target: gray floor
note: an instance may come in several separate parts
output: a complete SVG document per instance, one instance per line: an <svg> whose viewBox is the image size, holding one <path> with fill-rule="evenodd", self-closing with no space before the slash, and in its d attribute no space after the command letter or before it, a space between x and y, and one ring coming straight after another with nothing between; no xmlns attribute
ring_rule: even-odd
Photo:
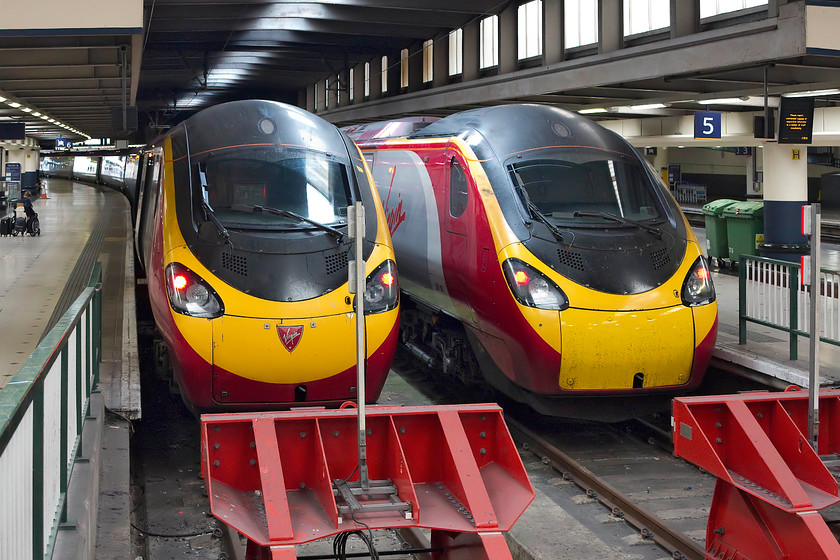
<svg viewBox="0 0 840 560"><path fill-rule="evenodd" d="M49 320L61 299L70 277L97 226L105 213L111 218L122 220L128 212L127 202L119 192L68 181L54 179L48 181L47 198L34 199L33 206L39 217L42 232L40 236L0 237L0 330L2 337L0 348L0 387L4 386L29 356L45 333ZM123 277L124 246L127 227L123 226L116 236L122 238L117 262L112 248L103 245L99 260L103 261L103 270L110 281L113 270L119 268L119 277ZM104 348L106 358L112 359L120 341L112 336ZM114 299L105 308L107 314L113 307ZM111 296L122 298L122 288ZM115 329L104 329L112 335Z"/></svg>

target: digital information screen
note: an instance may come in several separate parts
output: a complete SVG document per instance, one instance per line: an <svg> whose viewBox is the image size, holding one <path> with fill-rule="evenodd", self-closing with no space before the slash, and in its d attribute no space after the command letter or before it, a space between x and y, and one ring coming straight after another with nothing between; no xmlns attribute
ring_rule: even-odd
<svg viewBox="0 0 840 560"><path fill-rule="evenodd" d="M0 140L21 140L25 139L25 123L0 123Z"/></svg>
<svg viewBox="0 0 840 560"><path fill-rule="evenodd" d="M812 138L814 107L814 98L790 98L782 97L780 102L778 144L811 144Z"/></svg>

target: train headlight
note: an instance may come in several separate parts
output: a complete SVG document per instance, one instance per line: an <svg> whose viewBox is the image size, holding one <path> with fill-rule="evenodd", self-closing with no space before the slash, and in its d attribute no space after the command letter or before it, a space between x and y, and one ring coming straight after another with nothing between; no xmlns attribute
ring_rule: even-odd
<svg viewBox="0 0 840 560"><path fill-rule="evenodd" d="M569 307L569 302L565 293L552 281L542 273L518 259L507 259L503 264L505 277L515 297L522 305L549 310L562 310Z"/></svg>
<svg viewBox="0 0 840 560"><path fill-rule="evenodd" d="M386 260L373 271L367 278L364 294L364 311L366 315L388 311L396 307L398 302L398 295L399 291L397 277L396 266L394 262L390 260Z"/></svg>
<svg viewBox="0 0 840 560"><path fill-rule="evenodd" d="M697 306L714 302L716 295L710 272L702 255L696 260L686 278L683 284L682 291L682 300L685 305L690 306Z"/></svg>
<svg viewBox="0 0 840 560"><path fill-rule="evenodd" d="M178 263L171 263L166 268L165 272L167 293L172 309L176 312L196 317L213 318L223 315L224 310L221 300L218 295L209 284L188 268Z"/></svg>

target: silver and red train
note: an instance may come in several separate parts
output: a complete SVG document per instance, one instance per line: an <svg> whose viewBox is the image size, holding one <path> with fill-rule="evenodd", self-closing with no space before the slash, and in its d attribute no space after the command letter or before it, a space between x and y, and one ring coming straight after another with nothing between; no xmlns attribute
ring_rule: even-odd
<svg viewBox="0 0 840 560"><path fill-rule="evenodd" d="M345 128L365 154L386 213L401 274L403 343L420 359L467 384L488 384L546 414L609 419L629 417L698 386L710 360L718 329L715 291L701 250L682 212L656 173L624 139L581 116L545 105L509 105L462 112L439 120L417 118Z"/></svg>

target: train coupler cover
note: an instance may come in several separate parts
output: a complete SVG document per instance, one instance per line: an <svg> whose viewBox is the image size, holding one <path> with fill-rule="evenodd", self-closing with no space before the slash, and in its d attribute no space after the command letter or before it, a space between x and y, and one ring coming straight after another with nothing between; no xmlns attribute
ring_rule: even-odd
<svg viewBox="0 0 840 560"><path fill-rule="evenodd" d="M824 389L819 393L819 423L818 452L811 447L808 437L808 393L803 391L776 393L765 392L676 398L673 405L673 431L674 453L706 470L718 478L710 510L706 534L706 558L816 560L840 558L840 546L819 511L840 501L837 481L825 461L840 456L840 390Z"/></svg>
<svg viewBox="0 0 840 560"><path fill-rule="evenodd" d="M265 556L278 547L293 555L293 546L359 529L431 528L432 542L445 549L441 559L447 558L450 548L465 552L465 547L475 552L458 558L510 558L502 533L510 529L536 496L497 404L470 404L414 407L370 406L365 416L369 481L358 480L358 430L356 409L301 409L292 411L203 415L201 419L202 459L212 514L248 538L250 549L262 548Z"/></svg>

